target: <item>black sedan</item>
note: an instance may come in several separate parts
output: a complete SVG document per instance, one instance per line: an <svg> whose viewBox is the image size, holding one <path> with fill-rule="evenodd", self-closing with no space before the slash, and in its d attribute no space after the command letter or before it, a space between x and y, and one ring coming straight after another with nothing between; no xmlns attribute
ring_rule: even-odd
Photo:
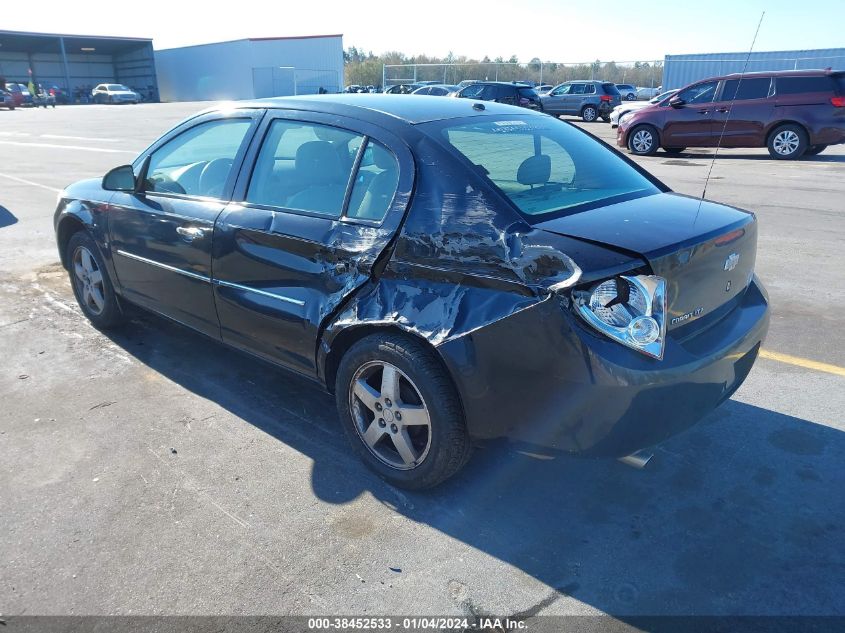
<svg viewBox="0 0 845 633"><path fill-rule="evenodd" d="M128 304L151 310L243 351L311 378L335 394L341 423L358 454L372 469L397 486L430 487L454 474L468 460L473 438L509 438L523 446L619 458L692 425L733 393L749 373L768 327L768 297L754 273L757 223L749 212L676 194L627 159L571 124L525 109L490 102L373 95L327 95L248 102L205 111L166 133L131 164L69 187L61 194L54 220L59 250L81 308L95 326L108 329L124 321Z"/></svg>

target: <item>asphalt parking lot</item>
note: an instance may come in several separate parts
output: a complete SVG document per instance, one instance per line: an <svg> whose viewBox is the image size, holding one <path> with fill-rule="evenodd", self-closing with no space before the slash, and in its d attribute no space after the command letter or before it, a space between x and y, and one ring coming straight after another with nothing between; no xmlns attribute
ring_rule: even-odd
<svg viewBox="0 0 845 633"><path fill-rule="evenodd" d="M613 461L594 461L521 453L502 443L479 447L471 464L448 484L426 493L399 492L376 479L349 451L336 421L333 400L306 382L258 363L153 316L136 317L126 330L107 336L91 328L79 312L53 243L52 218L57 191L76 179L99 176L131 158L174 123L207 103L0 110L0 529L0 614L26 614L555 614L845 615L845 387L845 145L794 163L770 160L765 150L721 150L713 167L707 198L756 211L761 224L757 269L771 296L772 324L763 352L743 388L697 427L657 448L648 468L639 471ZM637 158L638 162L678 192L700 196L713 151ZM608 143L615 137L609 124L582 124Z"/></svg>

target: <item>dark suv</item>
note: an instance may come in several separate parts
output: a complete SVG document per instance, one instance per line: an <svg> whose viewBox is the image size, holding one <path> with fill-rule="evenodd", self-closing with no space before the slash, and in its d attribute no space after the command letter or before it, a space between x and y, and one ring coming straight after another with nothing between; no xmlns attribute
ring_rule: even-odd
<svg viewBox="0 0 845 633"><path fill-rule="evenodd" d="M610 113L617 106L621 104L621 95L615 84L601 81L587 80L583 81L570 81L558 85L541 98L544 111L555 116L564 115L571 115L580 116L585 122L591 122L600 117L608 123L610 119Z"/></svg>
<svg viewBox="0 0 845 633"><path fill-rule="evenodd" d="M688 147L767 147L771 156L777 159L792 159L820 153L829 145L845 143L845 71L809 70L736 74L702 80L684 88L671 98L633 113L621 120L617 132L617 145L639 155L651 155L661 147L669 153L677 153Z"/></svg>
<svg viewBox="0 0 845 633"><path fill-rule="evenodd" d="M536 91L531 87L525 84L492 81L494 82L477 82L466 86L453 95L460 98L468 98L495 102L524 107L535 110L543 110L540 98Z"/></svg>

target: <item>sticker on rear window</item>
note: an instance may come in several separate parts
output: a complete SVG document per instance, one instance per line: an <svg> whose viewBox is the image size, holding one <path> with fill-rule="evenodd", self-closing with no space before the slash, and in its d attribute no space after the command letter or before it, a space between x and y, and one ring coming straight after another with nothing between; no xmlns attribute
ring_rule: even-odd
<svg viewBox="0 0 845 633"><path fill-rule="evenodd" d="M500 126L504 126L508 127L513 126L522 126L526 125L526 121L517 120L513 121L495 121L493 125Z"/></svg>

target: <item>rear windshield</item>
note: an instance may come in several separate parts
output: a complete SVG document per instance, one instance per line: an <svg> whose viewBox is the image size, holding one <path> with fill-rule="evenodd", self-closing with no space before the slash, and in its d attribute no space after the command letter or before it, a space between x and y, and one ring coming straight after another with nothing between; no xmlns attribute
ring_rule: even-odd
<svg viewBox="0 0 845 633"><path fill-rule="evenodd" d="M605 94L612 95L620 95L619 91L615 85L611 83L603 83L602 86L604 90Z"/></svg>
<svg viewBox="0 0 845 633"><path fill-rule="evenodd" d="M532 88L518 88L518 94L523 97L530 98L537 98L538 96L536 91Z"/></svg>
<svg viewBox="0 0 845 633"><path fill-rule="evenodd" d="M830 76L794 76L792 77L778 77L776 80L776 94L783 95L816 92L829 92L835 89Z"/></svg>
<svg viewBox="0 0 845 633"><path fill-rule="evenodd" d="M660 192L654 183L606 146L570 124L551 117L536 116L532 117L486 118L479 120L451 120L427 124L449 147L453 148L507 197L531 223Z"/></svg>

